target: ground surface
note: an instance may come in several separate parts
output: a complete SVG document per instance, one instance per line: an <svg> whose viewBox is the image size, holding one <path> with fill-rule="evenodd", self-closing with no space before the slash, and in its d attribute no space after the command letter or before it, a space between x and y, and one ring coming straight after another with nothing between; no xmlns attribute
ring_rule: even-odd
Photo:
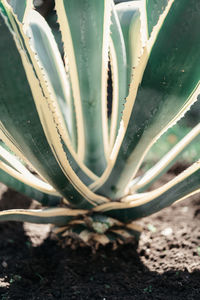
<svg viewBox="0 0 200 300"><path fill-rule="evenodd" d="M110 246L100 249L96 254L92 254L90 249L86 248L74 251L69 248L61 249L56 242L48 237L49 227L29 224L11 223L0 223L0 299L22 300L77 299L125 300L132 299L142 300L147 299L154 299L187 300L200 299L200 195L196 196L177 204L139 222L145 227L138 246L130 245L121 246L113 252ZM0 185L1 196L0 209L30 206L30 200Z"/></svg>

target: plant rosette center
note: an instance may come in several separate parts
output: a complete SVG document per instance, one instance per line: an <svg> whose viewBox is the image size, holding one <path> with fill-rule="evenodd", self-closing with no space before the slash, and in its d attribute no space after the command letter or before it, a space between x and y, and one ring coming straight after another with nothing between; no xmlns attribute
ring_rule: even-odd
<svg viewBox="0 0 200 300"><path fill-rule="evenodd" d="M59 240L60 244L64 246L69 245L75 248L79 246L89 246L96 250L100 245L105 245L111 243L116 247L119 243L120 244L127 242L137 242L139 238L142 229L138 225L134 223L130 223L126 224L118 221L118 220L103 215L93 214L95 215L81 216L69 222L66 226L58 227L53 227L52 232L53 237Z"/></svg>

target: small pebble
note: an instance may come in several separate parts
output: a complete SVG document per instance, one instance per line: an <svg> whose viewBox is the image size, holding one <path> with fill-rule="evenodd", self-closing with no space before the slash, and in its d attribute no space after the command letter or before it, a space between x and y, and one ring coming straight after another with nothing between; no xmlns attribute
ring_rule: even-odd
<svg viewBox="0 0 200 300"><path fill-rule="evenodd" d="M168 227L164 229L161 233L162 235L167 236L171 235L173 232L172 228L170 227Z"/></svg>
<svg viewBox="0 0 200 300"><path fill-rule="evenodd" d="M182 209L183 212L186 213L188 212L188 207L186 206L185 205Z"/></svg>

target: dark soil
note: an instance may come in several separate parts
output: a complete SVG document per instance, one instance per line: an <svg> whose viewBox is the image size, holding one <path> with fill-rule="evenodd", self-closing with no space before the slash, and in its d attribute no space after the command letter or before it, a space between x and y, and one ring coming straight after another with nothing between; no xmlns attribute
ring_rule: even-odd
<svg viewBox="0 0 200 300"><path fill-rule="evenodd" d="M177 204L139 222L144 228L138 247L131 244L124 245L113 251L110 245L99 249L96 254L92 254L91 248L80 248L76 250L69 248L62 249L57 243L48 236L49 226L16 223L0 223L0 299L22 300L73 299L99 299L103 300L126 299L153 299L187 300L200 299L200 195L196 196ZM7 190L5 186L0 185L1 196L0 209L19 207L30 207L32 201L11 190ZM173 176L168 173L167 177Z"/></svg>

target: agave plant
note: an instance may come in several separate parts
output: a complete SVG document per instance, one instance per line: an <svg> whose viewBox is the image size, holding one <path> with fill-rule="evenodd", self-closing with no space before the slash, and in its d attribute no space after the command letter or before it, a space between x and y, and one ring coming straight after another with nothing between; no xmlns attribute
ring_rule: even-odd
<svg viewBox="0 0 200 300"><path fill-rule="evenodd" d="M182 152L200 134L200 124L196 125L181 141L154 166L141 176L137 175L147 153L163 133L179 121L197 99L200 89L200 9L199 0L152 0L128 1L117 4L112 0L55 0L54 10L47 13L45 17L35 10L33 1L0 0L0 71L0 180L7 185L39 201L44 207L39 210L29 210L15 209L0 212L0 221L13 220L41 223L50 223L56 225L56 232L63 237L75 235L87 244L92 239L104 244L115 238L122 240L135 234L138 228L130 222L149 215L177 201L185 198L200 191L200 160L195 163L175 178L157 189L149 191L148 187L162 174L167 171Z"/></svg>

